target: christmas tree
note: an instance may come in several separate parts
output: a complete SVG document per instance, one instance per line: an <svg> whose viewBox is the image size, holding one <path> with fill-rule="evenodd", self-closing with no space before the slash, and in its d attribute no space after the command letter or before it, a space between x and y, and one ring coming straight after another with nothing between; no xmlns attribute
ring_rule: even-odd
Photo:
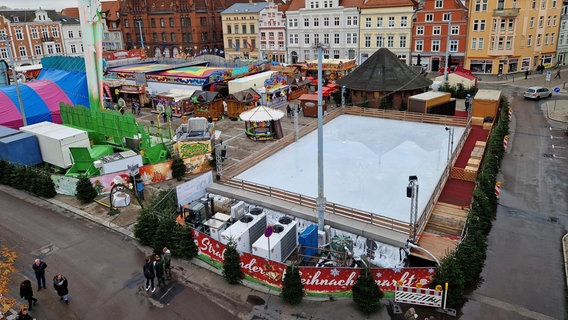
<svg viewBox="0 0 568 320"><path fill-rule="evenodd" d="M231 284L236 284L240 283L244 276L240 266L240 257L237 251L237 244L232 238L227 244L226 249L224 253L223 274L226 280Z"/></svg>
<svg viewBox="0 0 568 320"><path fill-rule="evenodd" d="M89 178L83 177L79 179L79 180L76 187L76 198L82 202L83 203L89 203L93 201L97 196L98 194L96 190L93 186Z"/></svg>
<svg viewBox="0 0 568 320"><path fill-rule="evenodd" d="M194 239L192 231L190 228L176 224L173 230L172 237L172 242L171 246L172 254L175 256L181 257L186 259L190 259L198 255L198 251L197 246Z"/></svg>
<svg viewBox="0 0 568 320"><path fill-rule="evenodd" d="M303 286L301 282L301 278L298 266L294 264L287 266L285 275L283 280L282 287L281 297L287 302L292 305L295 305L301 302L304 295L304 290Z"/></svg>
<svg viewBox="0 0 568 320"><path fill-rule="evenodd" d="M380 309L381 305L381 299L384 295L376 283L374 277L371 273L369 267L365 267L361 272L355 284L352 289L353 299L359 309L364 313L369 314L374 312Z"/></svg>

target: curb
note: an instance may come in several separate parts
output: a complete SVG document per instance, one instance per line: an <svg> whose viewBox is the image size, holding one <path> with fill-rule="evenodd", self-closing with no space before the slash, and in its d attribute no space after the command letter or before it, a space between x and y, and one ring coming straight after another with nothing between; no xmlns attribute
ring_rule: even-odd
<svg viewBox="0 0 568 320"><path fill-rule="evenodd" d="M568 287L568 258L567 254L568 246L568 233L562 237L562 242L564 261L564 266L567 285Z"/></svg>

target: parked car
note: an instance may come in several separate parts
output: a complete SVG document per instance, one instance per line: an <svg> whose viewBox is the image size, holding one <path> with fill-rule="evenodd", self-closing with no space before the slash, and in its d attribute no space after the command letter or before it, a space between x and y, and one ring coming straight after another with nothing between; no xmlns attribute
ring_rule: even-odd
<svg viewBox="0 0 568 320"><path fill-rule="evenodd" d="M525 99L536 99L538 100L542 98L547 98L551 97L552 93L548 88L535 86L536 87L530 87L525 90L524 95Z"/></svg>

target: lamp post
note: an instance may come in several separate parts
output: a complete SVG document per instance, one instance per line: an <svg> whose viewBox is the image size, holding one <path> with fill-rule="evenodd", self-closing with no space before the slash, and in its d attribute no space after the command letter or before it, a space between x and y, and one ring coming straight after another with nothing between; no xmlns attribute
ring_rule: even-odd
<svg viewBox="0 0 568 320"><path fill-rule="evenodd" d="M411 199L410 214L410 225L412 229L410 235L410 239L413 243L417 237L418 218L417 220L418 204L418 190L419 188L417 180L417 176L409 176L409 183L406 189L406 193L407 197Z"/></svg>
<svg viewBox="0 0 568 320"><path fill-rule="evenodd" d="M449 162L451 158L451 154L453 153L453 148L454 132L454 128L446 127L445 128L449 135L448 138L448 148L447 159Z"/></svg>
<svg viewBox="0 0 568 320"><path fill-rule="evenodd" d="M23 123L23 126L27 126L27 119L25 113L24 105L22 99L16 72L12 53L10 44L9 37L8 35L0 35L0 39L4 40L7 48L7 51L10 64L10 67L12 71L13 82L14 82L16 90L19 106L19 110L21 114Z"/></svg>
<svg viewBox="0 0 568 320"><path fill-rule="evenodd" d="M323 45L318 43L316 46L318 50L318 125L318 196L316 200L316 207L318 218L318 231L324 231L324 217L326 202L324 195L324 181L323 158L323 110L322 81L323 83L322 66L323 55L322 51Z"/></svg>
<svg viewBox="0 0 568 320"><path fill-rule="evenodd" d="M444 81L447 82L448 80L448 67L450 40L451 26L452 14L451 12L449 13L448 26L447 34L446 47L445 61L444 76Z"/></svg>

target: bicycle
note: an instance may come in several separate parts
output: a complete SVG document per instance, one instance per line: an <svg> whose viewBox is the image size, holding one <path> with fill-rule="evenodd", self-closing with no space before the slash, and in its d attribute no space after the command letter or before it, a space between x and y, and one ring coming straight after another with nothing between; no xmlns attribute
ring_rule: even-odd
<svg viewBox="0 0 568 320"><path fill-rule="evenodd" d="M505 74L499 73L497 76L497 80L508 80L508 76Z"/></svg>

